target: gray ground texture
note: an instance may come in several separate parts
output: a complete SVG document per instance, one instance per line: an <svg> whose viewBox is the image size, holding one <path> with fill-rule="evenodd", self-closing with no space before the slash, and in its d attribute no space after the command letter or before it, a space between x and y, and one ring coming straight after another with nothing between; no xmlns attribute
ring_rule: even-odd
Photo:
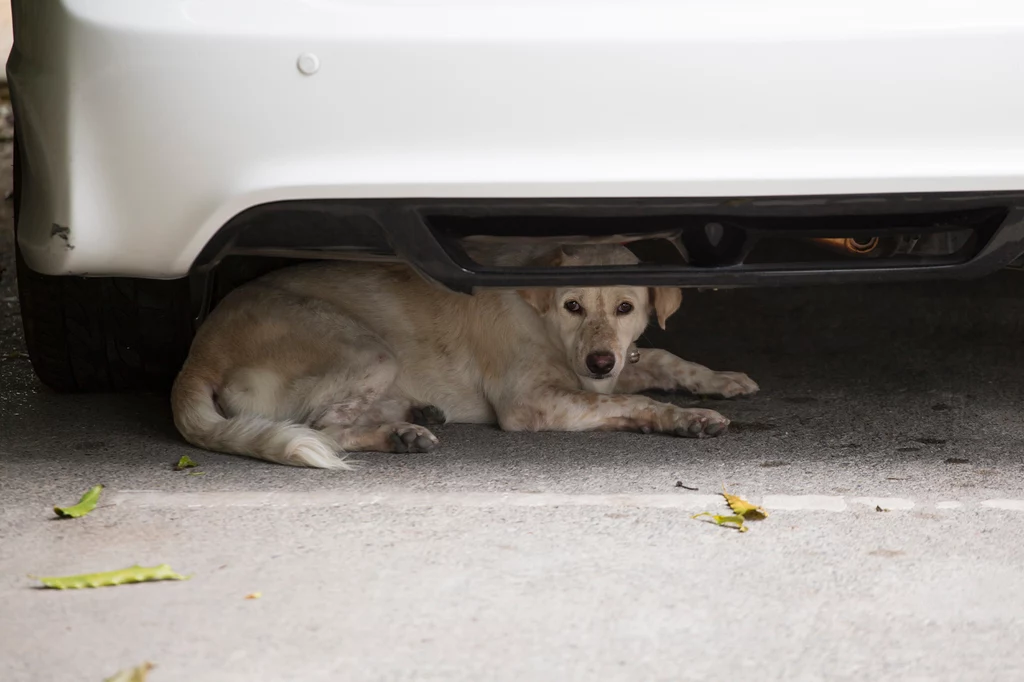
<svg viewBox="0 0 1024 682"><path fill-rule="evenodd" d="M1022 404L1024 397L1024 275L1011 272L973 283L690 293L667 334L650 333L649 340L712 367L749 372L763 387L754 399L716 404L735 424L722 438L698 441L639 434L509 434L476 425L441 427L442 449L427 455L366 455L356 473L298 470L194 450L176 436L165 396L59 396L39 386L22 351L8 202L0 210L0 454L0 681L99 681L119 670L151 660L150 682L289 680L1024 680L1024 478ZM73 591L39 590L31 575L66 575L166 562L192 580ZM768 506L772 515L743 534L690 518L698 510L725 511L716 494L723 486ZM98 509L80 520L54 520L52 505L73 503L86 488L100 481L108 486ZM182 453L200 462L201 477L172 470ZM10 146L2 148L3 188L9 185Z"/></svg>

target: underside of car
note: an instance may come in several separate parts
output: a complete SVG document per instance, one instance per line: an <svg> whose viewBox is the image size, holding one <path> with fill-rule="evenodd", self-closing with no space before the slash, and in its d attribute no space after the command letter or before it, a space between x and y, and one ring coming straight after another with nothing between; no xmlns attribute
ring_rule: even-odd
<svg viewBox="0 0 1024 682"><path fill-rule="evenodd" d="M224 294L261 274L302 261L326 259L407 263L436 284L469 295L478 287L591 286L618 284L707 288L862 283L979 277L1006 267L1014 267L1024 251L1024 193L963 193L959 194L707 199L416 201L366 201L310 200L277 202L248 209L227 223L202 251L188 277L174 280L56 276L36 274L19 261L19 280L28 344L37 371L46 384L61 390L163 389L172 381L195 330ZM612 242L625 244L641 258L641 266L503 268L473 258L482 245L492 248L525 241L559 245Z"/></svg>
<svg viewBox="0 0 1024 682"><path fill-rule="evenodd" d="M573 0L538 3L367 3L254 0L154 4L122 0L14 0L15 44L7 67L16 122L15 174L19 283L29 354L43 383L64 391L166 386L179 368L195 330L225 293L265 272L303 260L348 259L405 263L436 284L469 295L477 288L618 284L707 288L862 283L979 277L1013 265L1024 251L1024 102L1017 68L1024 56L1024 8L995 0L975 4L867 1L855 5L743 0L723 6L615 1L582 8ZM526 240L557 245L600 241L627 244L643 262L631 267L502 267L475 257L482 249Z"/></svg>

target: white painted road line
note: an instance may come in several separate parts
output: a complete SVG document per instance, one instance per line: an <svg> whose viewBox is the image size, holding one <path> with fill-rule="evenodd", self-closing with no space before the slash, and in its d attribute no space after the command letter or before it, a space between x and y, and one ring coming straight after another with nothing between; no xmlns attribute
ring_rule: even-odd
<svg viewBox="0 0 1024 682"><path fill-rule="evenodd" d="M994 508L1017 511L1024 511L1024 500L1000 499L982 501L981 504L983 507Z"/></svg>
<svg viewBox="0 0 1024 682"><path fill-rule="evenodd" d="M448 506L472 508L519 507L582 507L678 509L688 511L702 511L726 506L720 494L679 495L667 494L571 494L549 493L415 492L353 492L332 490L304 492L267 492L251 491L182 493L140 490L116 491L109 499L113 505L137 508L179 508L194 509L239 507L252 508L285 508L363 506L378 505L398 507L439 507ZM878 507L891 512L931 506L942 510L965 509L978 503L982 507L1024 512L1024 500L996 499L966 503L959 501L941 501L933 503L919 503L903 498L862 496L848 499L840 496L810 495L766 495L761 503L768 511L819 511L840 512L855 508L873 509Z"/></svg>

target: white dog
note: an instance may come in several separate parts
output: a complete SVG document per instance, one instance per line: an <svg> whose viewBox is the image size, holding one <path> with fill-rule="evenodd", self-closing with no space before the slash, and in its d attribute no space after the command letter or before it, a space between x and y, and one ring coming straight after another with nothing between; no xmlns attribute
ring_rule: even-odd
<svg viewBox="0 0 1024 682"><path fill-rule="evenodd" d="M348 468L340 454L349 451L431 451L439 441L425 426L429 423L498 423L502 429L517 431L631 430L694 437L720 435L730 422L713 410L683 408L634 394L648 389L677 390L731 397L756 393L758 385L743 373L713 371L658 349L643 349L635 363L629 362L630 350L654 312L662 328L681 303L680 289L619 286L592 288L540 288L511 291L486 290L471 296L449 292L429 284L407 266L326 262L295 266L271 273L232 292L217 307L199 331L171 394L175 423L187 441L204 448L298 466ZM625 246L601 245L550 250L538 261L535 251L519 250L504 254L501 264L540 263L559 266L636 264L637 259Z"/></svg>

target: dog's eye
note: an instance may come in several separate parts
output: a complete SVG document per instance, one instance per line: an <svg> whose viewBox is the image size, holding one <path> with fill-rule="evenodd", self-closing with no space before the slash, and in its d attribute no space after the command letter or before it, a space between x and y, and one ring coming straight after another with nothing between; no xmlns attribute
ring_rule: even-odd
<svg viewBox="0 0 1024 682"><path fill-rule="evenodd" d="M632 303L628 302L622 302L617 308L616 312L620 315L624 315L628 314L633 311L634 307Z"/></svg>
<svg viewBox="0 0 1024 682"><path fill-rule="evenodd" d="M582 312L582 307L577 301L573 300L569 300L564 303L564 308L571 313L578 314Z"/></svg>

